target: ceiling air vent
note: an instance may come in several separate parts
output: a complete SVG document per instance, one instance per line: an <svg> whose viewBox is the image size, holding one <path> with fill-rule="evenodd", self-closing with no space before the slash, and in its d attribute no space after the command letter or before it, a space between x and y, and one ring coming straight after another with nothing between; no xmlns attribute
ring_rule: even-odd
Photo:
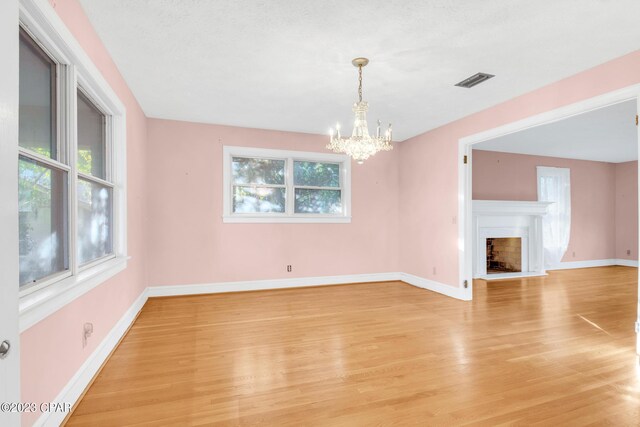
<svg viewBox="0 0 640 427"><path fill-rule="evenodd" d="M478 73L474 75L463 80L455 85L456 86L467 88L470 88L479 84L495 76L490 74L484 73Z"/></svg>

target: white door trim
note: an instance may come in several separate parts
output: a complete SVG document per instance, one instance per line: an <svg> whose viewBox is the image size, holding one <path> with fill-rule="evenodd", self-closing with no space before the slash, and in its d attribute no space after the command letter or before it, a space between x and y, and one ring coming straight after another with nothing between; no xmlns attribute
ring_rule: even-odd
<svg viewBox="0 0 640 427"><path fill-rule="evenodd" d="M0 342L8 340L11 346L6 358L0 360L0 402L20 403L20 346L18 316L19 267L18 252L19 241L18 234L18 127L19 105L19 56L18 25L19 9L18 0L2 0L0 4L0 49L3 61L0 82L0 199L0 234L2 241L0 248ZM21 412L7 412L1 410L0 415L0 425L13 426L20 425Z"/></svg>
<svg viewBox="0 0 640 427"><path fill-rule="evenodd" d="M468 281L468 290L471 295L473 290L472 271L473 262L472 249L473 245L472 228L472 145L481 142L557 121L622 102L636 99L638 103L638 111L640 111L640 83L590 98L501 126L459 139L458 148L458 217L459 261L459 275L461 282ZM638 325L640 325L640 297L638 303ZM637 349L640 355L640 336L639 334ZM640 132L638 138L638 145L640 148ZM465 156L467 160L467 164L463 163Z"/></svg>

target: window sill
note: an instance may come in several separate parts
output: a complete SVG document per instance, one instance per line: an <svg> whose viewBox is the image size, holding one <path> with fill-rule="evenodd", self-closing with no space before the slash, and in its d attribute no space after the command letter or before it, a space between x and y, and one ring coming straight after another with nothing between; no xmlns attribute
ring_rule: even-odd
<svg viewBox="0 0 640 427"><path fill-rule="evenodd" d="M351 216L274 216L270 217L266 216L223 216L223 222L226 223L351 223Z"/></svg>
<svg viewBox="0 0 640 427"><path fill-rule="evenodd" d="M23 332L79 297L88 292L125 269L129 258L125 256L118 256L79 272L77 276L68 277L35 292L22 296L19 302L19 312L20 332Z"/></svg>

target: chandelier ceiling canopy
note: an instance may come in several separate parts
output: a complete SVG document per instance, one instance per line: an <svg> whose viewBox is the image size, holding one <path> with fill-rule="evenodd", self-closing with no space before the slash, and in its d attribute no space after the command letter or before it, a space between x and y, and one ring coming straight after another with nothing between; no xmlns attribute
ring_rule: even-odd
<svg viewBox="0 0 640 427"><path fill-rule="evenodd" d="M388 151L392 150L392 127L390 123L387 130L381 136L381 122L379 119L377 123L376 136L370 136L366 116L368 109L368 103L362 99L362 70L370 61L366 58L354 58L352 64L358 68L358 102L354 103L352 110L355 115L354 125L352 133L350 137L341 137L340 124L336 123L336 129L330 129L330 141L327 148L337 153L345 153L361 164L371 156L380 151Z"/></svg>

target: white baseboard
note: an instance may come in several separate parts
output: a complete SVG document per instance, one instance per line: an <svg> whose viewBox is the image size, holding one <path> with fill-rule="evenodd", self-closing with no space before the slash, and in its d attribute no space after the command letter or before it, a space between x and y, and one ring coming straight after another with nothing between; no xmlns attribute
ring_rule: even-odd
<svg viewBox="0 0 640 427"><path fill-rule="evenodd" d="M558 265L551 268L547 268L547 270L557 270L572 269L585 268L598 267L619 265L623 266L638 267L638 261L631 260L617 259L604 259L600 260L575 261L571 262L562 262Z"/></svg>
<svg viewBox="0 0 640 427"><path fill-rule="evenodd" d="M297 288L315 286L324 286L371 282L392 281L396 280L405 282L411 285L436 292L456 299L471 300L471 291L454 287L406 273L395 272L387 273L363 274L351 275L311 277L286 279L228 282L182 285L160 286L147 287L149 297L173 296L206 294L232 292Z"/></svg>
<svg viewBox="0 0 640 427"><path fill-rule="evenodd" d="M454 287L406 273L394 272L384 273L332 276L269 280L229 282L201 284L147 287L107 335L96 349L86 360L76 373L53 401L75 404L107 358L135 319L149 297L192 295L203 294L291 288L371 282L390 281L399 280L414 286L432 291L461 300L471 300L471 290ZM50 412L42 414L33 426L57 426L61 424L67 413Z"/></svg>
<svg viewBox="0 0 640 427"><path fill-rule="evenodd" d="M413 286L414 286L432 291L454 298L461 300L470 301L472 298L472 290L469 288L467 289L455 287L407 273L400 273L400 280Z"/></svg>
<svg viewBox="0 0 640 427"><path fill-rule="evenodd" d="M615 259L602 259L600 260L572 261L573 262L563 262L551 268L547 268L547 270L554 270L575 269L584 268L599 267L615 265Z"/></svg>
<svg viewBox="0 0 640 427"><path fill-rule="evenodd" d="M74 405L80 397L102 365L128 329L147 300L147 290L146 288L125 313L90 356L86 360L76 373L53 401L59 403L70 403ZM61 412L44 412L33 425L35 426L60 426L67 414L68 413Z"/></svg>
<svg viewBox="0 0 640 427"><path fill-rule="evenodd" d="M172 296L205 294L250 291L295 288L316 286L335 285L354 283L374 282L400 280L401 273L394 272L384 273L364 274L333 276L309 277L285 279L226 282L162 286L153 286L147 288L149 297Z"/></svg>
<svg viewBox="0 0 640 427"><path fill-rule="evenodd" d="M637 260L617 259L615 260L617 265L631 267L639 267L639 261Z"/></svg>

